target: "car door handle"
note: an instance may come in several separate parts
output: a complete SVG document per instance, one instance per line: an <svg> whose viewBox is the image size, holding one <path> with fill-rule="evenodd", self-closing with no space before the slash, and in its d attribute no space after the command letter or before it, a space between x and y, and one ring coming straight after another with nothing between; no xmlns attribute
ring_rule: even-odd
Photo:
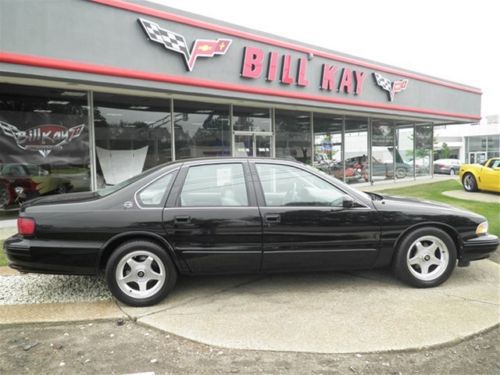
<svg viewBox="0 0 500 375"><path fill-rule="evenodd" d="M191 221L191 217L189 216L176 216L174 220L176 224L189 224Z"/></svg>
<svg viewBox="0 0 500 375"><path fill-rule="evenodd" d="M268 223L279 223L281 219L281 218L280 214L266 214L265 217L265 221Z"/></svg>

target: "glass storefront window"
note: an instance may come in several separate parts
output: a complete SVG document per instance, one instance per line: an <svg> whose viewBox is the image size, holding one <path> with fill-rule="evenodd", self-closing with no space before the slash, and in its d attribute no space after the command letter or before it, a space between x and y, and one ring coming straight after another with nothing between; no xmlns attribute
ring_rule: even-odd
<svg viewBox="0 0 500 375"><path fill-rule="evenodd" d="M345 124L345 169L344 173L346 183L352 183L369 182L369 177L368 143L368 118L362 118L346 117Z"/></svg>
<svg viewBox="0 0 500 375"><path fill-rule="evenodd" d="M433 130L432 126L417 125L415 128L415 156L416 176L426 176L431 174L432 163L433 145Z"/></svg>
<svg viewBox="0 0 500 375"><path fill-rule="evenodd" d="M395 170L394 161L395 150L394 149L394 125L392 121L374 119L372 122L372 136L371 134L372 148L371 164L372 172L372 181L391 179L393 179ZM398 165L397 172L404 171L404 178L407 174L407 170L400 162Z"/></svg>
<svg viewBox="0 0 500 375"><path fill-rule="evenodd" d="M224 105L196 102L176 101L174 102L175 140L175 147L176 159L182 159L200 157L210 157L231 156L231 140L229 116L229 105Z"/></svg>
<svg viewBox="0 0 500 375"><path fill-rule="evenodd" d="M48 88L42 88L2 84L0 88L0 210L17 207L22 202L38 196L90 190L90 158L88 124L88 105L86 92L70 91Z"/></svg>
<svg viewBox="0 0 500 375"><path fill-rule="evenodd" d="M500 135L492 135L487 137L488 139L488 154L487 156L489 160L489 158L498 157L500 156Z"/></svg>
<svg viewBox="0 0 500 375"><path fill-rule="evenodd" d="M171 144L170 99L134 97L103 93L94 93L94 117L97 161L97 187L100 188L106 185L114 185L156 165L171 161Z"/></svg>
<svg viewBox="0 0 500 375"><path fill-rule="evenodd" d="M294 160L307 164L311 164L312 160L311 120L310 114L306 112L302 112L279 110L275 110L275 117L276 158L280 158Z"/></svg>
<svg viewBox="0 0 500 375"><path fill-rule="evenodd" d="M266 108L261 108L241 107L233 106L233 130L236 131L267 132L272 132L272 127L271 114L270 109Z"/></svg>
<svg viewBox="0 0 500 375"><path fill-rule="evenodd" d="M314 138L314 156L313 165L317 168L343 181L342 137L343 116L323 114L315 113L313 118Z"/></svg>
<svg viewBox="0 0 500 375"><path fill-rule="evenodd" d="M413 127L396 128L396 178L413 178L414 176L413 169L414 149L413 145L414 135ZM419 172L421 174L429 174L428 165L416 165L415 167ZM405 173L397 169L404 168Z"/></svg>

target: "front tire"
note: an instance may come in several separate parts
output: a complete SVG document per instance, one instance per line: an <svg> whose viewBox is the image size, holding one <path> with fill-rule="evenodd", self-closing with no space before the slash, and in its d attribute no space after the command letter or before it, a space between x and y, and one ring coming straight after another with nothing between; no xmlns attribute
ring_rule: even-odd
<svg viewBox="0 0 500 375"><path fill-rule="evenodd" d="M457 251L454 242L448 234L440 229L427 227L415 230L406 236L401 242L397 251L393 264L393 270L397 278L410 285L421 288L434 287L439 285L446 281L450 276L455 266L457 257Z"/></svg>
<svg viewBox="0 0 500 375"><path fill-rule="evenodd" d="M396 178L401 179L406 177L407 176L407 172L406 169L402 168L397 168L396 171Z"/></svg>
<svg viewBox="0 0 500 375"><path fill-rule="evenodd" d="M451 168L450 171L450 176L455 176L456 174L456 173L455 169Z"/></svg>
<svg viewBox="0 0 500 375"><path fill-rule="evenodd" d="M115 298L128 305L138 307L154 305L164 299L176 283L177 275L176 269L165 249L152 242L146 241L131 241L123 244L114 251L108 261L106 267L106 278L109 289Z"/></svg>
<svg viewBox="0 0 500 375"><path fill-rule="evenodd" d="M464 190L466 190L468 192L476 192L478 189L477 182L475 178L471 173L468 173L464 175L463 180L463 184Z"/></svg>

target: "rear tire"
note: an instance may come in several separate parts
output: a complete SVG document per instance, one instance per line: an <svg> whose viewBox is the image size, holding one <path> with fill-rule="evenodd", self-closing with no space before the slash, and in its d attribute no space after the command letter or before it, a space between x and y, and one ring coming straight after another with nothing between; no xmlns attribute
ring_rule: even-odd
<svg viewBox="0 0 500 375"><path fill-rule="evenodd" d="M476 192L478 189L477 182L473 174L471 173L466 173L463 178L463 179L462 183L465 191L470 192Z"/></svg>
<svg viewBox="0 0 500 375"><path fill-rule="evenodd" d="M177 273L175 266L167 253L165 249L155 243L147 241L131 241L123 244L114 251L108 261L106 267L106 278L109 289L115 298L128 305L138 307L154 305L164 299L176 283Z"/></svg>
<svg viewBox="0 0 500 375"><path fill-rule="evenodd" d="M441 229L426 227L415 230L404 237L400 244L393 262L393 270L397 278L410 285L421 288L434 287L439 285L446 281L450 276L456 264L457 254L455 243L449 235Z"/></svg>

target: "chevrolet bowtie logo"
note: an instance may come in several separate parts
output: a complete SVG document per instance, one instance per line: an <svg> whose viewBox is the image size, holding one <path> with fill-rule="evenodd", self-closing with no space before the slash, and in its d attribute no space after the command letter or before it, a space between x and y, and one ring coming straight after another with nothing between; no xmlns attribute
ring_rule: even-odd
<svg viewBox="0 0 500 375"><path fill-rule="evenodd" d="M189 71L193 70L196 61L198 57L212 57L215 55L224 55L230 47L232 40L228 39L206 40L200 39L195 40L190 52L187 46L185 39L182 35L173 32L162 28L154 22L140 18L138 20L150 40L153 42L161 44L168 50L182 54Z"/></svg>

